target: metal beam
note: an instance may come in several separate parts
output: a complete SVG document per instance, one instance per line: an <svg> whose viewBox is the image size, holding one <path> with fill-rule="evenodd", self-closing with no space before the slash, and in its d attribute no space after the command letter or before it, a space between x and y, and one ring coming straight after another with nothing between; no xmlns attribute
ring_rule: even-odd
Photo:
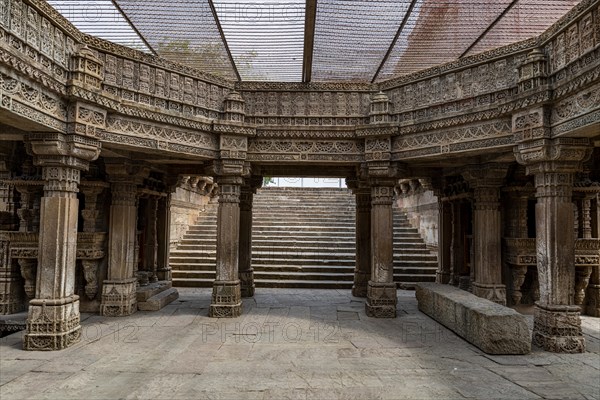
<svg viewBox="0 0 600 400"><path fill-rule="evenodd" d="M311 81L312 77L312 68L314 45L315 26L316 22L317 0L306 0L305 17L304 44L303 66L302 77L302 82L306 83Z"/></svg>
<svg viewBox="0 0 600 400"><path fill-rule="evenodd" d="M213 0L208 0L211 10L214 19L219 31L223 44L225 48L238 81L241 81L241 77L238 70L237 66L231 52L227 41L225 36L217 13L214 5Z"/></svg>
<svg viewBox="0 0 600 400"><path fill-rule="evenodd" d="M465 56L479 43L496 24L514 7L519 0L513 0L502 12L482 33L459 57L459 59Z"/></svg>
<svg viewBox="0 0 600 400"><path fill-rule="evenodd" d="M119 12L134 31L154 55L159 55L156 51L149 43L146 39L132 22L127 15L122 9L118 3L117 0L111 0L111 1L115 7Z"/></svg>
<svg viewBox="0 0 600 400"><path fill-rule="evenodd" d="M387 51L380 64L371 81L371 83L374 83L383 67L387 61L396 43L405 27L414 8L418 0L412 0L406 13Z"/></svg>

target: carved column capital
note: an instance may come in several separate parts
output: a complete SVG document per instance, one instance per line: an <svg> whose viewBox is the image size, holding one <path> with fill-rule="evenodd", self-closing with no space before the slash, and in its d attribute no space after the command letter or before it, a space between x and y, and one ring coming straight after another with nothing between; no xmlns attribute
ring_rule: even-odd
<svg viewBox="0 0 600 400"><path fill-rule="evenodd" d="M558 196L570 201L574 180L574 174L582 168L584 161L588 159L592 152L593 148L587 138L561 138L552 140L544 139L518 145L515 149L515 155L518 162L526 166L526 172L530 175L535 175L536 197L551 197Z"/></svg>
<svg viewBox="0 0 600 400"><path fill-rule="evenodd" d="M506 174L508 170L508 165L489 163L491 164L475 165L469 166L462 170L461 174L463 177L469 184L471 188L480 187L500 187L503 183L506 177Z"/></svg>
<svg viewBox="0 0 600 400"><path fill-rule="evenodd" d="M247 166L244 160L224 159L215 160L207 166L207 173L212 176L217 177L217 181L223 177L231 176L235 177L242 178L248 170Z"/></svg>
<svg viewBox="0 0 600 400"><path fill-rule="evenodd" d="M143 181L150 175L150 170L149 166L126 159L112 158L105 158L105 168L108 175L108 181L112 183L129 183L138 185L143 183Z"/></svg>
<svg viewBox="0 0 600 400"><path fill-rule="evenodd" d="M394 193L394 185L385 185L378 184L380 185L373 185L371 188L371 197L372 205L374 206L385 205L383 206L392 205L393 201Z"/></svg>
<svg viewBox="0 0 600 400"><path fill-rule="evenodd" d="M512 130L515 142L520 142L550 138L551 134L551 125L550 121L551 117L551 110L549 106L539 105L538 107L525 110L513 114L512 119Z"/></svg>
<svg viewBox="0 0 600 400"><path fill-rule="evenodd" d="M45 167L50 166L74 168L80 170L87 170L89 166L89 162L95 160L99 157L101 148L101 143L96 140L76 135L66 135L58 133L32 133L27 135L26 140L26 147L28 154L34 156L34 165Z"/></svg>
<svg viewBox="0 0 600 400"><path fill-rule="evenodd" d="M46 197L73 197L78 191L78 185L80 181L80 171L89 169L89 162L97 159L100 153L101 145L98 141L75 135L66 135L55 133L32 133L27 136L26 145L28 153L34 157L34 164L43 167L42 176L45 183L44 189Z"/></svg>
<svg viewBox="0 0 600 400"><path fill-rule="evenodd" d="M501 164L484 164L486 165L471 166L467 167L461 174L473 190L474 202L475 209L490 209L495 210L499 208L500 194L500 188L504 182L508 168L508 166Z"/></svg>
<svg viewBox="0 0 600 400"><path fill-rule="evenodd" d="M246 159L248 148L248 137L243 136L220 134L220 156L223 161L230 160L242 160Z"/></svg>
<svg viewBox="0 0 600 400"><path fill-rule="evenodd" d="M556 139L541 139L525 143L520 143L515 147L514 152L517 162L526 166L526 173L530 175L538 173L550 172L576 172L582 169L583 163L592 155L593 147L588 138L560 138Z"/></svg>

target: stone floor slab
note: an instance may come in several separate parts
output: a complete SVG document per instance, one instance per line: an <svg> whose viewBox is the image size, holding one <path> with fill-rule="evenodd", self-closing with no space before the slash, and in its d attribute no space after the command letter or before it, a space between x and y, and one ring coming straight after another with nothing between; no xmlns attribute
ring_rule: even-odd
<svg viewBox="0 0 600 400"><path fill-rule="evenodd" d="M0 339L0 399L216 399L506 399L511 398L528 399L547 398L600 399L600 361L599 350L592 345L585 354L553 354L534 348L531 354L519 356L489 356L417 310L414 292L398 291L399 318L383 320L365 317L364 300L351 297L349 290L261 289L254 299L244 299L244 315L237 319L215 319L207 317L211 289L181 289L180 299L156 312L139 312L128 317L116 318L85 315L82 324L82 340L74 347L58 352L28 352L22 350L20 333ZM595 319L582 316L583 332L591 343L600 336L600 326ZM348 318L355 313L360 319Z"/></svg>

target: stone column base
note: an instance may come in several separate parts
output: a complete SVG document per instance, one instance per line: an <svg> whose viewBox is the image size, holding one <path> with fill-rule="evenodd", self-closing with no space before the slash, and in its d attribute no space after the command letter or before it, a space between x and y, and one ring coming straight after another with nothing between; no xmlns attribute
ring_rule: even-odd
<svg viewBox="0 0 600 400"><path fill-rule="evenodd" d="M246 298L253 297L255 293L255 289L253 269L247 271L239 272L239 275L241 287L241 297Z"/></svg>
<svg viewBox="0 0 600 400"><path fill-rule="evenodd" d="M443 272L437 271L436 274L436 283L443 284L449 284L451 280L451 276L449 272Z"/></svg>
<svg viewBox="0 0 600 400"><path fill-rule="evenodd" d="M231 318L240 316L242 313L241 290L241 285L239 280L234 281L215 281L213 285L213 290L211 304L209 310L209 317L218 318Z"/></svg>
<svg viewBox="0 0 600 400"><path fill-rule="evenodd" d="M501 284L485 284L481 283L473 282L472 287L472 293L477 296L489 300L498 304L506 306L506 289L505 285Z"/></svg>
<svg viewBox="0 0 600 400"><path fill-rule="evenodd" d="M600 285L596 284L589 284L586 293L586 314L590 316L596 317L600 317Z"/></svg>
<svg viewBox="0 0 600 400"><path fill-rule="evenodd" d="M104 281L103 285L100 312L101 315L110 317L131 315L137 311L136 289L137 285L137 278L130 278L130 279L115 281Z"/></svg>
<svg viewBox="0 0 600 400"><path fill-rule="evenodd" d="M78 342L81 336L81 332L79 306L79 297L75 295L69 298L49 300L34 299L30 301L27 321L23 344L24 350L38 350L47 351L64 349Z"/></svg>
<svg viewBox="0 0 600 400"><path fill-rule="evenodd" d="M582 353L585 349L585 340L582 334L579 306L552 305L536 303L534 315L533 344L547 351L559 353Z"/></svg>
<svg viewBox="0 0 600 400"><path fill-rule="evenodd" d="M19 273L14 270L4 271L0 270L0 315L7 315L20 312L26 309L26 304L27 304L23 287L22 279Z"/></svg>
<svg viewBox="0 0 600 400"><path fill-rule="evenodd" d="M365 308L367 316L377 318L396 318L397 294L396 283L378 283L370 281L368 283L367 296L367 301L365 305Z"/></svg>
<svg viewBox="0 0 600 400"><path fill-rule="evenodd" d="M355 271L354 276L354 283L352 289L352 296L364 298L367 297L368 289L368 285L370 277L370 273L366 273Z"/></svg>
<svg viewBox="0 0 600 400"><path fill-rule="evenodd" d="M169 266L168 268L161 268L157 270L157 276L159 281L172 281L172 270Z"/></svg>

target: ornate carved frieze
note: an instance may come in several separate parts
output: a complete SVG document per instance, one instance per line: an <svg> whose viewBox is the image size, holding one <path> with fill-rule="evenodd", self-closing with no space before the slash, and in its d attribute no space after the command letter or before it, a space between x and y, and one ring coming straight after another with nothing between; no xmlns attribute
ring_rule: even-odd
<svg viewBox="0 0 600 400"><path fill-rule="evenodd" d="M96 136L100 140L154 149L181 152L189 154L214 158L218 149L217 137L213 134L205 132L171 128L150 123L116 116L114 115L108 115L106 131L99 131Z"/></svg>
<svg viewBox="0 0 600 400"><path fill-rule="evenodd" d="M0 73L0 107L21 116L53 129L59 130L64 132L66 130L67 108L64 102L49 91L45 91L37 86L20 79L13 78L8 75Z"/></svg>
<svg viewBox="0 0 600 400"><path fill-rule="evenodd" d="M556 103L553 106L550 121L552 125L552 136L555 137L559 135L587 125L591 125L600 121L598 117L600 110L600 84L596 86L583 90L572 96Z"/></svg>
<svg viewBox="0 0 600 400"><path fill-rule="evenodd" d="M362 140L305 140L291 139L287 140L265 139L250 139L248 143L248 161L299 161L303 162L314 161L351 162L359 162L363 161L364 145Z"/></svg>
<svg viewBox="0 0 600 400"><path fill-rule="evenodd" d="M537 265L536 246L536 238L504 238L505 253L505 259L508 264L515 265ZM575 266L600 266L600 240L595 238L593 239L576 239L575 244Z"/></svg>
<svg viewBox="0 0 600 400"><path fill-rule="evenodd" d="M511 132L511 126L510 121L505 119L448 130L440 130L432 132L410 135L394 137L392 144L393 159L398 160L425 156L429 156L484 148L510 145L513 142Z"/></svg>

